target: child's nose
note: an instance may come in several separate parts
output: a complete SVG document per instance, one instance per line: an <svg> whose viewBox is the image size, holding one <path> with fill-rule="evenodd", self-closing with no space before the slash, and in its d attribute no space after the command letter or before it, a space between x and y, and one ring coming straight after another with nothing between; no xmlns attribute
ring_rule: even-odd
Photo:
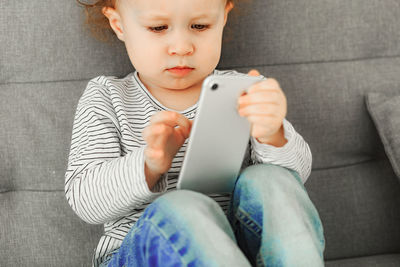
<svg viewBox="0 0 400 267"><path fill-rule="evenodd" d="M168 50L169 55L178 55L182 56L187 55L191 55L194 51L194 45L192 41L188 35L184 33L178 32L171 39Z"/></svg>

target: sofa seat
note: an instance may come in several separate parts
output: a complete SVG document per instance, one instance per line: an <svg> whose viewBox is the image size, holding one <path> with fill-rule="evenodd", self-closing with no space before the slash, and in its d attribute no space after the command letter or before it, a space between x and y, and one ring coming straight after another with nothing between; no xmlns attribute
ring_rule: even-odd
<svg viewBox="0 0 400 267"><path fill-rule="evenodd" d="M396 267L400 266L400 254L387 254L385 255L379 255L362 257L358 257L347 259L342 259L327 261L325 264L326 267L362 267L366 266L387 267Z"/></svg>

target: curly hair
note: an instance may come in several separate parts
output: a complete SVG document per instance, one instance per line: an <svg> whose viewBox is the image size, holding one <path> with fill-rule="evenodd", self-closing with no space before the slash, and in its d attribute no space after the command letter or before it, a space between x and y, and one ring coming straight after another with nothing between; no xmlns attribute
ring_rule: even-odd
<svg viewBox="0 0 400 267"><path fill-rule="evenodd" d="M112 29L106 16L102 12L103 7L115 7L116 0L76 0L78 4L84 8L86 18L85 23L86 27L88 27L92 35L97 39L104 42L109 43L116 40L114 31ZM236 0L226 0L228 5L230 3L236 4Z"/></svg>

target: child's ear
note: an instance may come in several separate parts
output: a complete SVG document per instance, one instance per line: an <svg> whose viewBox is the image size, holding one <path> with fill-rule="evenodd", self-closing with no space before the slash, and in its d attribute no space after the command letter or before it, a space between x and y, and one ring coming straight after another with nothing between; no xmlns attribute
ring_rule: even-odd
<svg viewBox="0 0 400 267"><path fill-rule="evenodd" d="M122 25L121 21L121 17L117 10L115 8L109 7L103 7L102 10L102 12L108 19L111 27L117 36L121 41L124 41L124 34Z"/></svg>
<svg viewBox="0 0 400 267"><path fill-rule="evenodd" d="M226 5L225 9L224 22L224 27L226 23L227 22L228 14L232 9L234 6L233 2L229 1Z"/></svg>

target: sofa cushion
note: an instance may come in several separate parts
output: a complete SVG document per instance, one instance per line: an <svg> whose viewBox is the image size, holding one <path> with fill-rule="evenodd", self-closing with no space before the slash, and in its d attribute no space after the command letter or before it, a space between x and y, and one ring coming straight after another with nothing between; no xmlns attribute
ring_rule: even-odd
<svg viewBox="0 0 400 267"><path fill-rule="evenodd" d="M325 259L328 260L400 252L400 193L400 185L387 159L373 160L362 163L327 169L313 170L310 177L305 186L311 199L316 206L322 220L326 242Z"/></svg>
<svg viewBox="0 0 400 267"><path fill-rule="evenodd" d="M0 194L0 266L90 266L92 254L101 234L102 226L89 225L80 220L73 212L66 202L63 191L50 191L46 192L30 191L12 191Z"/></svg>
<svg viewBox="0 0 400 267"><path fill-rule="evenodd" d="M0 156L1 160L0 167L0 192L15 190L64 190L64 179L69 151L74 115L78 101L88 81L80 81L51 82L41 83L18 83L0 84Z"/></svg>
<svg viewBox="0 0 400 267"><path fill-rule="evenodd" d="M232 16L228 23L227 37L231 34L231 41L226 38L222 55L222 66L228 68L233 68L241 66L279 65L296 63L337 61L355 59L363 59L373 57L386 57L400 54L400 41L400 24L397 20L400 16L400 9L397 1L388 1L370 0L367 5L365 0L339 0L331 1L309 0L287 0L283 1L265 0L258 0L254 1L238 1L239 15Z"/></svg>
<svg viewBox="0 0 400 267"><path fill-rule="evenodd" d="M369 93L366 98L368 110L376 126L383 143L387 155L398 178L400 179L400 95L392 96L379 93Z"/></svg>
<svg viewBox="0 0 400 267"><path fill-rule="evenodd" d="M11 1L1 6L0 25L0 45L1 49L0 72L0 83L57 81L70 80L89 79L106 73L121 75L130 71L132 67L122 42L116 42L110 45L98 41L91 37L84 23L85 19L83 9L79 7L76 0L65 0L55 2L51 0L41 0L39 5L37 1L24 0L22 1Z"/></svg>

